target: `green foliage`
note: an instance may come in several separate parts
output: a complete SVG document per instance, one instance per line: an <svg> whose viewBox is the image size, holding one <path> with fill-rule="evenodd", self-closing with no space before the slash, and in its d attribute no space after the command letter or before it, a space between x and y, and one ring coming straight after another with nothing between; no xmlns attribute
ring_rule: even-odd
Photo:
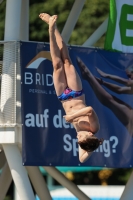
<svg viewBox="0 0 133 200"><path fill-rule="evenodd" d="M38 19L38 17L39 13L43 12L47 12L51 15L56 14L58 15L58 19L57 23L59 31L62 31L63 28L71 9L75 1L69 0L58 0L54 1L52 0L48 0L43 3L39 1L41 3L32 4L30 7L30 40L44 41L47 42L49 41L48 32L48 30L47 32L48 27L45 23ZM99 26L107 17L109 12L109 1L105 0L87 0L85 4L74 29L71 35L71 37L69 41L70 44L78 45L82 45L88 38ZM104 38L103 36L97 44L96 42L96 45L100 44L103 48Z"/></svg>
<svg viewBox="0 0 133 200"><path fill-rule="evenodd" d="M3 199L6 200L11 200L13 199L9 196L7 196Z"/></svg>
<svg viewBox="0 0 133 200"><path fill-rule="evenodd" d="M5 17L5 13L6 5L6 1L3 1L0 5L0 40L4 40L4 31Z"/></svg>
<svg viewBox="0 0 133 200"><path fill-rule="evenodd" d="M46 24L42 21L38 17L41 12L46 12L50 14L50 15L57 14L58 16L57 24L60 32L62 31L65 23L72 8L75 1L75 0L43 0L30 0L30 4L29 19L30 17L29 26L29 37L31 41L40 41L49 42L48 29L48 25ZM80 45L82 45L107 17L109 12L109 0L86 0L85 4L74 29L71 35L71 37L69 41L69 44ZM4 0L2 4L0 4L0 21L1 19L0 26L0 40L4 40L4 32L5 16L6 0ZM99 46L103 47L104 40L103 36L95 45L95 46Z"/></svg>
<svg viewBox="0 0 133 200"><path fill-rule="evenodd" d="M82 11L80 15L74 31L73 32L70 41L71 44L80 44L80 45L84 43L88 38L99 26L107 17L109 12L109 1L103 1L105 0L100 1L96 0L89 0L88 2L87 0Z"/></svg>
<svg viewBox="0 0 133 200"><path fill-rule="evenodd" d="M132 171L132 167L131 169L129 168L130 169L123 168L125 169L114 169L112 175L112 177L110 177L109 184L112 185L114 184L114 181L116 185L126 185L127 181L128 181L130 176L131 176Z"/></svg>
<svg viewBox="0 0 133 200"><path fill-rule="evenodd" d="M50 15L57 14L58 16L58 25L59 31L61 31L68 16L74 1L70 0L58 0L54 1L52 0L48 0L43 2L38 3L40 2L35 3L37 4L32 4L30 7L30 40L43 41L47 42L49 41L48 30L48 25L44 23L44 22L39 19L38 15L43 12L49 13Z"/></svg>

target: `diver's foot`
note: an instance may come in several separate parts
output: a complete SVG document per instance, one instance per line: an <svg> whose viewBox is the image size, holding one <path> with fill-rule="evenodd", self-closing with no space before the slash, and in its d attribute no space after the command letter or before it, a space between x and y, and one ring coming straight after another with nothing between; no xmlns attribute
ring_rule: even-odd
<svg viewBox="0 0 133 200"><path fill-rule="evenodd" d="M55 30L56 26L56 21L58 16L56 15L54 15L50 17L49 20L49 31L51 31Z"/></svg>
<svg viewBox="0 0 133 200"><path fill-rule="evenodd" d="M45 22L48 24L49 24L49 19L51 16L49 14L45 13L40 13L39 17Z"/></svg>
<svg viewBox="0 0 133 200"><path fill-rule="evenodd" d="M81 72L82 77L84 80L88 80L89 76L90 78L91 73L87 67L78 56L77 59L78 66Z"/></svg>

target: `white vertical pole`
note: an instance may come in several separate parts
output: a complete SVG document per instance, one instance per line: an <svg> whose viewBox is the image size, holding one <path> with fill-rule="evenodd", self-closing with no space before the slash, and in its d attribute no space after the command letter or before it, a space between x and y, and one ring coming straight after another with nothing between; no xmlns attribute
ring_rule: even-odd
<svg viewBox="0 0 133 200"><path fill-rule="evenodd" d="M20 19L21 15L20 17L21 9L21 1L23 0L7 0L6 3L6 11L5 26L5 30L4 39L7 40L19 40L20 26Z"/></svg>
<svg viewBox="0 0 133 200"><path fill-rule="evenodd" d="M24 40L28 41L29 39L29 0L22 0L21 13L20 29L20 37L19 35L20 40Z"/></svg>
<svg viewBox="0 0 133 200"><path fill-rule="evenodd" d="M14 182L18 193L21 200L34 200L35 198L29 181L27 173L25 167L22 166L22 158L17 146L12 144L12 145L7 144L3 144L3 148L5 152L6 157L9 165Z"/></svg>
<svg viewBox="0 0 133 200"><path fill-rule="evenodd" d="M13 119L12 113L15 111L11 112L7 112L7 110L10 111L8 110L14 109L12 103L14 102L13 97L13 92L14 84L11 74L14 74L16 65L15 60L15 51L13 51L13 44L11 45L5 44L4 47L3 66L2 78L1 97L1 110L4 117L3 122L4 123L11 123L12 117ZM20 22L21 4L22 0L11 0L13 1L7 0L6 3L6 8L5 27L4 40L9 40L7 41L15 40L19 40L20 30ZM12 99L13 101L10 100Z"/></svg>
<svg viewBox="0 0 133 200"><path fill-rule="evenodd" d="M19 195L22 200L31 200L35 199L30 183L28 177L27 173L25 169L22 165L22 158L17 146L12 144L3 144L3 148L10 168L13 179L17 189ZM5 32L4 39L9 41L10 40L19 40L20 38L20 28L21 10L22 0L7 0L6 5L6 13L5 28ZM3 111L6 104L7 109L11 106L9 102L10 98L12 98L12 95L10 91L7 91L8 86L12 92L13 84L12 78L6 76L7 72L12 70L13 65L11 64L12 62L13 64L15 55L11 48L7 45L6 50L6 52L4 49L4 57L3 64L6 58L7 60L8 58L8 52L12 52L10 55L10 59L7 63L6 66L3 65L2 87L2 101ZM7 119L5 119L5 123L6 122L8 118L10 123L10 117L9 119L7 115ZM9 69L9 70L6 69L10 68Z"/></svg>
<svg viewBox="0 0 133 200"><path fill-rule="evenodd" d="M40 200L52 200L51 196L46 184L44 179L38 167L28 167L30 166L26 167L27 170L31 181L34 188Z"/></svg>
<svg viewBox="0 0 133 200"><path fill-rule="evenodd" d="M132 200L133 198L133 171L132 174L131 174L129 179L126 185L121 197L120 200Z"/></svg>
<svg viewBox="0 0 133 200"><path fill-rule="evenodd" d="M5 197L11 183L12 179L12 178L11 174L7 161L2 169L2 173L0 177L0 200L3 200Z"/></svg>

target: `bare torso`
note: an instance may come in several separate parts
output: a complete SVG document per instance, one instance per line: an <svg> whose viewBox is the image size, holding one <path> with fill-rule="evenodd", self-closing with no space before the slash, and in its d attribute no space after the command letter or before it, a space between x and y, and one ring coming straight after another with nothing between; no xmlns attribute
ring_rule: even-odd
<svg viewBox="0 0 133 200"><path fill-rule="evenodd" d="M99 127L99 121L97 116L95 112L92 107L88 106L86 106L85 101L85 97L83 94L82 96L69 100L62 102L63 107L66 113L65 120L71 123L72 123L75 128L77 133L80 131L90 131L95 134L98 131Z"/></svg>
<svg viewBox="0 0 133 200"><path fill-rule="evenodd" d="M63 107L66 113L66 115L70 115L74 113L75 113L81 109L86 107L85 100L85 95L82 95L82 96L69 100L62 102ZM73 121L72 123L77 132L77 133L82 130L79 126L78 124L78 120L79 116L77 119L77 121Z"/></svg>
<svg viewBox="0 0 133 200"><path fill-rule="evenodd" d="M63 100L62 105L66 113L66 115L68 115L72 114L85 107L86 107L85 100L85 95L83 95L81 96L70 100L64 101Z"/></svg>

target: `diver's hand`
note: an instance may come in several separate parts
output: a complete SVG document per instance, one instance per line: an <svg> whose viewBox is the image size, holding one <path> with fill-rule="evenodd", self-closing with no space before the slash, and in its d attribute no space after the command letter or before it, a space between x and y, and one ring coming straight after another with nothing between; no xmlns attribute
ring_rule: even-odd
<svg viewBox="0 0 133 200"><path fill-rule="evenodd" d="M98 68L96 67L97 72L103 77L107 78L108 76L108 74L107 74Z"/></svg>
<svg viewBox="0 0 133 200"><path fill-rule="evenodd" d="M72 120L71 115L64 115L63 118L65 118L66 122L71 123L73 122L73 118Z"/></svg>

